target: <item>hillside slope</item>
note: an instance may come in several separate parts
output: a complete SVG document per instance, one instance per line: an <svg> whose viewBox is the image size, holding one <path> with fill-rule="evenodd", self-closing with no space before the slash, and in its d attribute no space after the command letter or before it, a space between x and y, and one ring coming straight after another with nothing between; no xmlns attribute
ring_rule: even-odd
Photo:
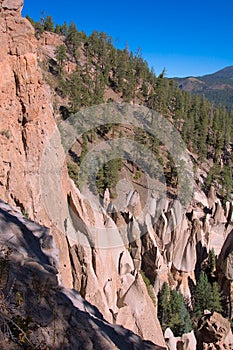
<svg viewBox="0 0 233 350"><path fill-rule="evenodd" d="M220 103L228 108L233 108L233 66L229 66L218 71L212 74L202 76L194 77L178 78L174 78L174 80L178 85L181 90L205 96L208 100L212 102L216 105Z"/></svg>

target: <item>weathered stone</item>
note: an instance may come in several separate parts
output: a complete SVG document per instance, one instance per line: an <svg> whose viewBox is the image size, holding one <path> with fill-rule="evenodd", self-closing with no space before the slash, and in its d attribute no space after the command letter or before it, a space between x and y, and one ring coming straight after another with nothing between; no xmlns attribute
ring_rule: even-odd
<svg viewBox="0 0 233 350"><path fill-rule="evenodd" d="M12 10L19 10L21 11L23 4L23 0L4 0L1 5L3 9Z"/></svg>
<svg viewBox="0 0 233 350"><path fill-rule="evenodd" d="M210 314L203 317L200 321L198 325L197 339L197 343L198 349L202 349L205 345L205 343L208 344L214 344L214 348L219 348L220 349L224 347L225 338L229 335L230 329L230 324L228 320L224 318L218 313L214 312L213 314ZM233 345L233 340L231 337L231 342ZM229 338L228 340L228 345L229 343Z"/></svg>

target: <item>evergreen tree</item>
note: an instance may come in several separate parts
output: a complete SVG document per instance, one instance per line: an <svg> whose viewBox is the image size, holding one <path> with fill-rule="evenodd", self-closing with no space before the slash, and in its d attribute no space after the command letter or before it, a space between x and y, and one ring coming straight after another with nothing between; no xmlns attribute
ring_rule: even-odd
<svg viewBox="0 0 233 350"><path fill-rule="evenodd" d="M222 296L219 290L219 287L217 282L214 282L212 288L212 290L210 298L210 310L213 311L221 313L223 311L221 303L222 303Z"/></svg>
<svg viewBox="0 0 233 350"><path fill-rule="evenodd" d="M176 336L181 335L186 332L190 332L192 328L192 324L191 321L190 316L186 307L185 307L183 295L175 290L172 290L170 293L171 313L169 322L169 326L173 331Z"/></svg>
<svg viewBox="0 0 233 350"><path fill-rule="evenodd" d="M63 43L62 45L58 46L56 49L55 53L56 59L58 63L59 69L59 73L61 74L65 64L66 59L67 61L66 47Z"/></svg>
<svg viewBox="0 0 233 350"><path fill-rule="evenodd" d="M59 35L61 35L62 34L61 29L61 25L57 24L56 24L54 32Z"/></svg>
<svg viewBox="0 0 233 350"><path fill-rule="evenodd" d="M165 330L170 320L171 312L170 296L170 292L169 287L167 283L164 283L161 289L158 294L158 318L160 322L162 329Z"/></svg>
<svg viewBox="0 0 233 350"><path fill-rule="evenodd" d="M180 334L189 333L192 329L192 321L189 313L185 305L184 300L183 301L180 307L179 314L180 324L179 328L179 332Z"/></svg>
<svg viewBox="0 0 233 350"><path fill-rule="evenodd" d="M232 171L232 167L228 165L229 166L225 165L224 166L221 173L221 182L223 187L222 194L225 198L225 201L230 200L231 200L232 189L233 185Z"/></svg>
<svg viewBox="0 0 233 350"><path fill-rule="evenodd" d="M161 290L158 295L158 317L161 324L163 331L168 327L170 327L176 336L180 336L184 333L190 332L192 328L192 324L190 316L184 302L184 299L181 293L180 293L175 290L170 290L168 284L164 283Z"/></svg>
<svg viewBox="0 0 233 350"><path fill-rule="evenodd" d="M197 283L194 294L194 313L197 318L201 317L203 314L205 309L209 309L210 305L211 287L210 283L209 283L207 275L202 271L201 271L198 282Z"/></svg>
<svg viewBox="0 0 233 350"><path fill-rule="evenodd" d="M74 56L76 60L76 62L78 57L76 56L77 52L76 52L79 47L80 47L81 43L81 39L79 33L75 24L76 23L71 23L68 28L66 36L66 41L67 45L70 47L71 52Z"/></svg>
<svg viewBox="0 0 233 350"><path fill-rule="evenodd" d="M44 30L46 31L53 32L54 32L54 22L52 16L46 16L46 17L43 21Z"/></svg>
<svg viewBox="0 0 233 350"><path fill-rule="evenodd" d="M65 21L61 26L61 33L62 35L67 36L68 28L67 24Z"/></svg>

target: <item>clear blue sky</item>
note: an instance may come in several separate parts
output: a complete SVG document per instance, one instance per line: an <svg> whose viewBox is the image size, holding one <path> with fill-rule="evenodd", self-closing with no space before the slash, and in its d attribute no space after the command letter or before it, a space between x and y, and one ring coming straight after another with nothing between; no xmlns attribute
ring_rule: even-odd
<svg viewBox="0 0 233 350"><path fill-rule="evenodd" d="M68 23L72 21L76 23L79 30L83 30L89 35L93 30L104 31L113 37L116 46L122 48L127 42L131 51L135 52L139 46L142 50L142 55L154 69L158 75L165 66L168 77L179 76L201 75L211 73L227 66L233 65L233 0L147 0L139 2L130 0L120 0L111 2L104 0L93 1L63 0L43 0L37 1L25 0L23 15L29 14L35 20L39 20L42 12L53 17L55 22L61 24L65 21Z"/></svg>

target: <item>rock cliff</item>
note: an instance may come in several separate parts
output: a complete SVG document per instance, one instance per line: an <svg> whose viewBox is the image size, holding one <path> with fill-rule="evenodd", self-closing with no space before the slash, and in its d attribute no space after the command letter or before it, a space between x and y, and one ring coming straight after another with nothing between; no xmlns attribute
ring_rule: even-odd
<svg viewBox="0 0 233 350"><path fill-rule="evenodd" d="M190 284L195 284L202 264L210 248L214 248L218 256L226 238L230 239L232 203L228 202L224 208L212 186L207 197L196 185L193 199L186 213L182 212L178 202L167 198L163 200L150 196L148 207L148 213L142 222L136 218L142 207L142 198L136 190L127 190L124 211L115 213L107 190L104 197L104 206L94 211L91 204L80 192L69 178L65 162L65 156L60 134L56 125L54 107L54 92L44 79L41 63L45 57L55 60L54 50L63 41L57 35L47 33L38 41L34 35L34 30L29 21L21 17L22 0L0 0L0 35L1 39L0 62L0 148L0 197L15 209L20 210L26 216L43 226L46 241L53 237L57 249L50 249L49 254L52 261L47 261L43 267L51 276L59 308L63 308L62 303L67 301L69 312L68 318L75 318L74 314L78 313L82 321L73 320L78 332L86 337L86 329L81 327L81 323L93 325L92 343L99 328L111 332L117 330L124 335L126 343L132 334L138 349L149 348L137 335L162 347L165 343L159 322L154 299L150 297L140 271L144 271L154 288L154 298L165 280L174 288L181 291L187 299L191 299ZM120 245L111 249L101 249L92 245L90 241L80 242L80 235L88 237L90 225L107 234L110 227ZM222 253L220 259L226 268L223 272L226 279L230 280L230 256ZM28 259L28 253L22 245L22 251L18 258L22 268L21 274L27 271L24 261ZM97 307L103 318L93 312L94 316L86 315L83 304ZM107 349L118 343L108 339L105 347L103 334L101 347ZM31 222L24 223L26 230L30 230L27 225L32 225L32 231L41 231L40 227L35 228ZM122 235L133 237L126 245L122 240ZM79 349L88 349L90 345L83 343ZM116 325L126 326L130 331L123 330ZM72 330L68 341L72 343L73 335ZM189 342L185 337L179 341L185 343ZM60 174L55 173L57 168L62 169ZM119 343L118 348L125 349L123 344ZM41 246L43 245L43 234L37 239L42 239ZM75 69L71 63L67 69ZM51 203L51 192L55 194ZM67 328L71 325L66 318ZM64 322L60 330L64 332ZM50 303L46 295L45 302ZM141 238L141 231L146 232ZM71 292L72 288L79 293ZM48 312L51 318L51 307ZM75 302L78 306L74 311Z"/></svg>
<svg viewBox="0 0 233 350"><path fill-rule="evenodd" d="M0 320L1 324L0 337L0 343L1 349L54 349L80 350L87 349L138 349L148 349L161 350L165 348L143 340L137 335L121 326L113 325L107 322L97 308L86 301L75 290L59 286L57 277L58 253L48 229L24 218L20 212L15 211L6 203L0 200L0 274L1 282L0 295L1 299L0 306Z"/></svg>
<svg viewBox="0 0 233 350"><path fill-rule="evenodd" d="M38 48L33 29L29 22L21 17L22 1L14 1L6 0L1 2L0 25L1 30L0 83L0 109L1 113L0 132L1 155L0 160L0 192L1 198L35 221L49 227L58 251L58 267L60 284L67 288L75 288L90 302L97 306L106 320L125 326L144 338L161 345L165 344L154 306L148 295L145 285L140 275L134 273L133 261L126 248L110 251L94 250L90 247L83 247L69 235L59 229L48 217L41 194L40 173L40 167L47 140L51 138L52 134L58 132L56 127L52 103L52 93L43 78L41 70L38 65ZM79 230L85 229L85 221L90 221L91 212L86 209L69 179L65 166L64 168L62 192L58 195L66 199L68 195L73 199L74 210L80 215L81 219ZM104 215L100 213L98 220L104 228L106 223ZM54 151L57 157L63 159L62 147ZM67 207L61 215L63 223L67 217ZM50 190L57 190L56 185L60 186L55 179Z"/></svg>

